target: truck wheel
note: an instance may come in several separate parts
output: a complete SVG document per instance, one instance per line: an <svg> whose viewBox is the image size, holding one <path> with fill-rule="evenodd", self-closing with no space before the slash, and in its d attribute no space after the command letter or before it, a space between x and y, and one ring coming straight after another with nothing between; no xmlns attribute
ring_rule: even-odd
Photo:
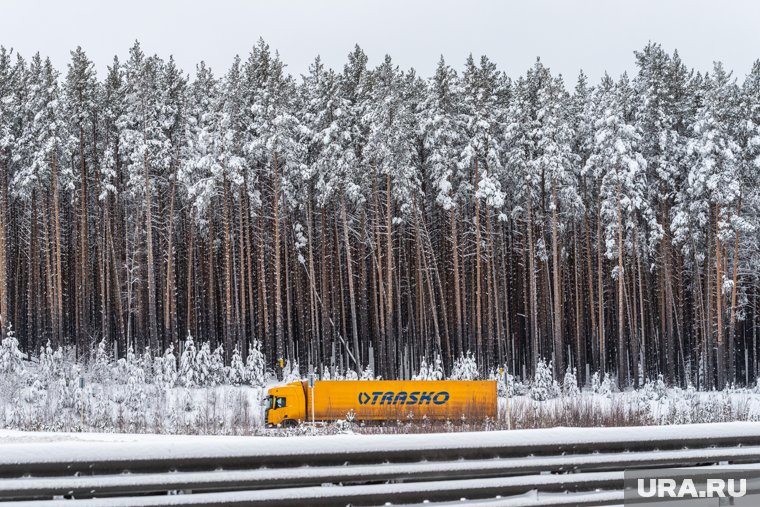
<svg viewBox="0 0 760 507"><path fill-rule="evenodd" d="M298 426L298 422L295 420L289 419L287 419L282 422L283 427L288 428L294 428Z"/></svg>

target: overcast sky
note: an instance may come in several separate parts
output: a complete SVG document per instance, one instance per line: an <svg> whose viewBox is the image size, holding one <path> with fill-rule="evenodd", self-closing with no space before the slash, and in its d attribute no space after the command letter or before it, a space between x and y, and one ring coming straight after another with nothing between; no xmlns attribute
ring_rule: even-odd
<svg viewBox="0 0 760 507"><path fill-rule="evenodd" d="M225 71L235 54L245 57L260 35L279 51L292 74L303 74L318 53L326 64L339 70L355 42L362 46L375 66L387 52L401 68L415 67L423 77L431 75L440 54L459 70L468 54L486 54L511 76L522 74L539 55L544 63L573 82L581 67L595 81L606 71L615 76L634 69L633 51L641 48L650 40L660 42L667 51L678 49L685 63L700 70L710 70L713 60L720 60L741 79L760 55L760 1L709 0L524 0L520 1L382 0L293 0L289 1L227 0L202 1L178 0L129 0L121 2L98 0L0 0L0 45L14 48L27 57L37 51L49 56L58 68L64 70L71 50L80 44L95 62L101 76L116 53L123 59L136 38L140 40L145 52L174 57L182 68L191 73L198 61L205 60L219 75Z"/></svg>

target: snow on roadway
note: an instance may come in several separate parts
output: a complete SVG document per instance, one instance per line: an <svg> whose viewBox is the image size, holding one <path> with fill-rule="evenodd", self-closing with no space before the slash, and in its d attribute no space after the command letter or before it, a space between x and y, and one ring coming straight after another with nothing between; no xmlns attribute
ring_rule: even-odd
<svg viewBox="0 0 760 507"><path fill-rule="evenodd" d="M196 472L156 473L139 473L56 477L0 479L0 494L5 491L32 491L41 489L81 491L85 490L122 489L140 486L163 486L169 489L181 489L189 483L202 490L210 484L234 487L243 482L248 486L276 481L309 481L320 480L325 483L329 483L339 476L342 482L356 478L385 480L390 477L423 477L429 479L459 472L478 473L484 476L507 473L537 473L542 470L559 469L569 470L581 468L610 465L615 466L623 459L632 467L637 463L651 463L654 458L657 463L680 463L698 460L716 461L726 459L727 449L694 449L690 450L661 451L653 458L652 452L608 453L581 455L549 456L421 462L410 463L273 468L258 468L250 470L220 470ZM737 460L756 459L760 454L760 445L732 449L731 456ZM740 464L736 465L715 465L724 468L731 467L743 470L760 468L760 464Z"/></svg>
<svg viewBox="0 0 760 507"><path fill-rule="evenodd" d="M554 486L563 485L568 482L567 476L547 475L431 481L383 484L342 486L313 486L296 488L272 489L211 493L195 493L191 495L126 497L85 499L77 500L77 506L120 507L131 507L137 505L145 507L155 507L172 505L215 504L221 505L250 502L264 505L268 502L279 501L296 502L328 497L333 501L354 501L363 497L384 496L426 493L455 492L462 491L465 496L469 492L480 494L494 490L508 490L525 486L532 487ZM623 483L623 471L611 472L596 472L573 475L572 484L582 487L585 483L592 485ZM68 500L37 502L38 506L66 506ZM15 502L9 502L7 507L16 507ZM19 506L28 505L19 502Z"/></svg>
<svg viewBox="0 0 760 507"><path fill-rule="evenodd" d="M561 428L481 432L443 433L433 434L297 436L284 437L206 436L124 434L22 432L13 430L0 430L0 466L34 462L38 463L83 461L104 462L115 459L142 461L189 458L300 455L368 453L386 451L475 448L501 446L569 446L585 444L648 441L669 438L685 439L690 438L708 439L754 436L760 437L760 423L748 422L613 428Z"/></svg>

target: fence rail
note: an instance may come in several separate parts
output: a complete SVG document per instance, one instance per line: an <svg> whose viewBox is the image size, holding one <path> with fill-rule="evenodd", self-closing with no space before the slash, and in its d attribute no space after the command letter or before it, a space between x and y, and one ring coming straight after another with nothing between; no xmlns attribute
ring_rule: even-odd
<svg viewBox="0 0 760 507"><path fill-rule="evenodd" d="M729 424L657 428L567 429L425 435L344 436L300 438L234 437L171 439L150 438L147 442L70 442L3 444L0 437L0 501L12 505L116 506L283 505L365 505L434 502L456 502L462 499L493 499L503 505L598 505L620 503L623 498L623 471L631 468L680 467L760 464L760 424Z"/></svg>

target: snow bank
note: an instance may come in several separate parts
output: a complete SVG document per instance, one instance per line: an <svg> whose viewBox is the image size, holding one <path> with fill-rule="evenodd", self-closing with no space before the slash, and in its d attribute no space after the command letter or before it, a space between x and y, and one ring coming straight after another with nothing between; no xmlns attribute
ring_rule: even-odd
<svg viewBox="0 0 760 507"><path fill-rule="evenodd" d="M45 463L81 461L102 462L117 459L141 461L204 457L233 457L302 456L339 453L346 455L387 451L482 448L494 447L555 446L564 448L592 443L607 444L650 441L665 439L699 439L712 440L738 438L751 436L760 439L760 423L731 423L684 425L657 427L596 428L560 428L525 430L402 435L351 435L275 437L198 436L113 434L27 433L11 430L0 430L0 466L25 463Z"/></svg>

